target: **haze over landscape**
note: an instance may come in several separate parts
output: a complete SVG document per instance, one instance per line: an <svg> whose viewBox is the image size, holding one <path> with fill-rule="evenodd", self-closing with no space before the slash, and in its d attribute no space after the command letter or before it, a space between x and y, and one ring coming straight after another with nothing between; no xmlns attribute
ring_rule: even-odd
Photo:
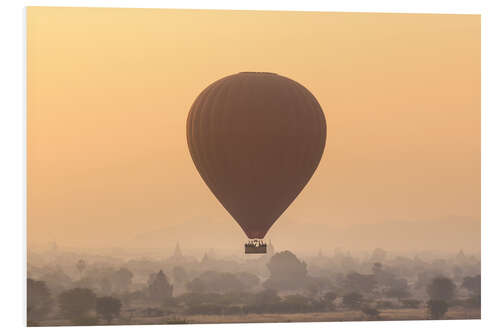
<svg viewBox="0 0 500 333"><path fill-rule="evenodd" d="M27 326L184 324L195 323L456 319L481 319L480 15L391 14L31 7L27 8ZM244 232L204 183L201 176L246 230L248 237L260 238L281 210L303 186L320 159L326 136L326 147L313 178L266 234L267 253L263 254L259 242L248 243ZM262 254L244 255L248 249Z"/></svg>

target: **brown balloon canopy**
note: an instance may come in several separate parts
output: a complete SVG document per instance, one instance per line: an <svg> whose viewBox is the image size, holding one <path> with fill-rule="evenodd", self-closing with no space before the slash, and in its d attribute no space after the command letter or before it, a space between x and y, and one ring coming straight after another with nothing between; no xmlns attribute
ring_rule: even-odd
<svg viewBox="0 0 500 333"><path fill-rule="evenodd" d="M195 100L190 110L187 121L187 141L192 158L202 178L220 202L239 224L250 239L262 239L273 224L303 189L317 168L324 150L326 138L326 121L320 105L315 98L305 87L290 79L273 73L257 72L243 72L222 78L208 86Z"/></svg>

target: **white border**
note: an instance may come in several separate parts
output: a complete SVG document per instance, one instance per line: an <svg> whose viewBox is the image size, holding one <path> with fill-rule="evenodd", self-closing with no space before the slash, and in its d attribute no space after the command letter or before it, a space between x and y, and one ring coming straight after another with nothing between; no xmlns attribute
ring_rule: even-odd
<svg viewBox="0 0 500 333"><path fill-rule="evenodd" d="M128 326L73 328L57 328L58 331L90 330L95 331L158 331L195 332L272 331L283 330L298 332L305 330L355 332L369 330L373 332L402 332L442 331L470 332L475 329L484 332L496 331L498 310L500 280L497 255L500 251L498 244L500 216L498 210L500 202L500 147L500 107L498 97L500 93L499 49L500 27L497 1L422 0L416 1L391 0L361 1L352 0L339 2L329 1L302 0L274 1L195 1L191 0L177 1L84 0L78 1L19 1L12 0L3 2L0 14L1 30L0 75L1 79L0 138L0 183L1 263L0 323L2 330L10 332L27 329L24 325L25 267L25 210L26 183L25 174L25 85L24 52L25 29L24 6L67 6L100 7L235 9L373 12L482 14L482 228L483 298L482 320L432 322L428 321L327 323L191 325L177 326ZM32 330L51 331L55 328L37 328Z"/></svg>

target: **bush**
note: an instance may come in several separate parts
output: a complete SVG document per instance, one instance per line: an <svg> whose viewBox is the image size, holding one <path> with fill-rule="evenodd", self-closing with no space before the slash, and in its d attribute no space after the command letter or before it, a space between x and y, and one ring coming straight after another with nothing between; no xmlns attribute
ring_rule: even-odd
<svg viewBox="0 0 500 333"><path fill-rule="evenodd" d="M391 309L396 308L395 304L393 302L385 300L381 300L376 302L376 307L382 309Z"/></svg>
<svg viewBox="0 0 500 333"><path fill-rule="evenodd" d="M402 301L401 299L402 307L405 308L409 308L416 309L420 307L421 301L416 299L403 299Z"/></svg>
<svg viewBox="0 0 500 333"><path fill-rule="evenodd" d="M309 312L309 299L301 295L289 295L284 298L282 302L278 303L276 307L277 312L288 313L300 313Z"/></svg>
<svg viewBox="0 0 500 333"><path fill-rule="evenodd" d="M103 317L109 324L114 317L119 317L120 311L122 305L120 300L112 297L107 296L105 297L100 297L96 299L96 310L97 314Z"/></svg>
<svg viewBox="0 0 500 333"><path fill-rule="evenodd" d="M462 287L466 289L473 295L480 295L481 293L481 275L478 275L474 276L469 276L464 278L463 280Z"/></svg>
<svg viewBox="0 0 500 333"><path fill-rule="evenodd" d="M47 287L45 282L27 279L27 319L29 323L28 327L29 326L36 326L36 321L43 320L48 315L51 309L53 304L49 289Z"/></svg>
<svg viewBox="0 0 500 333"><path fill-rule="evenodd" d="M186 288L190 291L200 293L208 291L215 292L222 292L239 291L250 287L250 285L259 283L258 277L248 274L240 273L239 276L241 280L234 274L224 272L206 271L196 278L186 284ZM257 279L257 282L253 279Z"/></svg>
<svg viewBox="0 0 500 333"><path fill-rule="evenodd" d="M358 309L360 308L362 303L363 297L362 295L356 292L352 292L344 296L342 301L345 307L353 309Z"/></svg>
<svg viewBox="0 0 500 333"><path fill-rule="evenodd" d="M75 288L66 291L60 294L58 299L62 315L77 325L91 325L96 318L92 315L96 308L96 296L94 292L89 289L83 288Z"/></svg>
<svg viewBox="0 0 500 333"><path fill-rule="evenodd" d="M142 315L146 317L159 317L164 315L164 311L162 309L154 307L149 307L143 310L142 311Z"/></svg>
<svg viewBox="0 0 500 333"><path fill-rule="evenodd" d="M464 300L463 304L465 307L474 308L480 308L481 306L481 295L476 295L474 296L473 296Z"/></svg>

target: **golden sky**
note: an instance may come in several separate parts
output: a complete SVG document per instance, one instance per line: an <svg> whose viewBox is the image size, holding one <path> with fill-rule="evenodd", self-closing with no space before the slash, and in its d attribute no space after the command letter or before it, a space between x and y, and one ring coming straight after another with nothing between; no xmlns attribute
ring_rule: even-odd
<svg viewBox="0 0 500 333"><path fill-rule="evenodd" d="M328 134L324 156L309 184L267 234L277 244L290 248L302 237L302 249L365 248L384 247L397 250L432 249L454 251L459 248L479 252L480 216L480 15L468 15L275 12L31 7L27 9L28 203L28 244L56 241L66 246L93 247L118 246L171 248L176 239L189 246L239 248L245 235L204 184L191 159L186 142L185 123L190 106L199 93L214 80L242 71L267 71L284 75L306 86L320 102L327 120Z"/></svg>

